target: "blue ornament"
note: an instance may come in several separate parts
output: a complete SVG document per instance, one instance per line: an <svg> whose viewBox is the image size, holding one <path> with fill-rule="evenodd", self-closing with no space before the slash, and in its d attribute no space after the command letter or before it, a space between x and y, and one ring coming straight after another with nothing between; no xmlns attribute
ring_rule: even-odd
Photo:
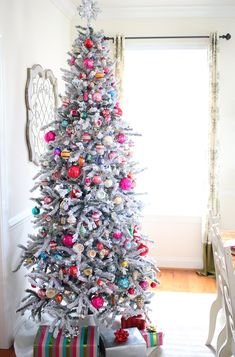
<svg viewBox="0 0 235 357"><path fill-rule="evenodd" d="M62 127L65 128L68 126L68 121L67 120L63 120L61 124Z"/></svg>
<svg viewBox="0 0 235 357"><path fill-rule="evenodd" d="M128 288L130 284L128 277L121 277L117 279L117 284L119 288Z"/></svg>
<svg viewBox="0 0 235 357"><path fill-rule="evenodd" d="M105 162L103 157L99 156L96 158L96 163L97 165L101 165L105 163L103 162Z"/></svg>
<svg viewBox="0 0 235 357"><path fill-rule="evenodd" d="M38 207L34 207L32 210L32 214L36 216L37 215L40 213L40 209Z"/></svg>
<svg viewBox="0 0 235 357"><path fill-rule="evenodd" d="M48 254L45 252L41 252L38 258L44 260L44 261L48 259Z"/></svg>

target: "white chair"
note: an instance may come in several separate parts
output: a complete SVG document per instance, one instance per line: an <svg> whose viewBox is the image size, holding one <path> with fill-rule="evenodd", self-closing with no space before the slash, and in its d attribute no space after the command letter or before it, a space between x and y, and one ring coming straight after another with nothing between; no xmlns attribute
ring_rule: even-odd
<svg viewBox="0 0 235 357"><path fill-rule="evenodd" d="M233 266L230 246L227 246L222 242L218 226L216 224L211 227L211 240L212 244L215 268L217 285L217 298L212 305L210 313L210 322L209 333L207 343L209 345L214 334L216 319L219 309L222 307L225 315L225 325L221 330L217 338L216 355L218 357L228 357L235 356L235 280L235 275Z"/></svg>

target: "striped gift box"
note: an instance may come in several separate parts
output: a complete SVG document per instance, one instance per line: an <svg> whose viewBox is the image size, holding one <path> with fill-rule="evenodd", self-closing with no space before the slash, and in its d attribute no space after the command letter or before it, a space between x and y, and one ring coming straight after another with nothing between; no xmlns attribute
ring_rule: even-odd
<svg viewBox="0 0 235 357"><path fill-rule="evenodd" d="M147 347L159 346L163 344L163 332L151 332L144 330L140 330L141 333L145 340Z"/></svg>
<svg viewBox="0 0 235 357"><path fill-rule="evenodd" d="M66 338L60 329L57 338L53 338L52 333L49 332L49 326L40 326L34 341L34 357L98 357L99 335L98 328L95 326L81 327L79 336L76 336L71 339Z"/></svg>

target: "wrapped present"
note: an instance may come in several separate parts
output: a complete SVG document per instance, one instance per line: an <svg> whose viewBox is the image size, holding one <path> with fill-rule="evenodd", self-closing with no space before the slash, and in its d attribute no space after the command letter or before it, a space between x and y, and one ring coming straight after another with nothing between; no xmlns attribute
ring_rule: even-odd
<svg viewBox="0 0 235 357"><path fill-rule="evenodd" d="M101 335L102 349L105 354L105 357L118 357L122 356L129 357L143 357L147 356L147 350L145 341L139 330L136 328L128 328L127 330L129 334L127 339L122 342L120 342L116 339L115 330L105 329L101 330Z"/></svg>
<svg viewBox="0 0 235 357"><path fill-rule="evenodd" d="M142 330L140 331L145 340L147 347L159 346L163 344L163 333L161 332L152 331L151 329L146 329L148 330Z"/></svg>
<svg viewBox="0 0 235 357"><path fill-rule="evenodd" d="M138 316L133 316L126 319L123 316L121 319L121 327L124 328L131 328L136 327L140 330L144 330L146 327L146 322L142 315L136 315Z"/></svg>
<svg viewBox="0 0 235 357"><path fill-rule="evenodd" d="M55 356L64 357L68 356L73 357L98 357L99 339L99 335L98 328L95 326L81 327L80 334L70 339L65 337L60 330L56 338L53 338L53 334L49 332L49 326L40 326L34 341L34 357L44 357Z"/></svg>

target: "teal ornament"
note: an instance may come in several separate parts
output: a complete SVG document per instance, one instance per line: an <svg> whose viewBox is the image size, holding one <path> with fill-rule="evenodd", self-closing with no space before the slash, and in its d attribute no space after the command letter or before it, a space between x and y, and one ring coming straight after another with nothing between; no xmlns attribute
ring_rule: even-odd
<svg viewBox="0 0 235 357"><path fill-rule="evenodd" d="M52 256L57 260L62 260L62 256L59 254L57 253Z"/></svg>
<svg viewBox="0 0 235 357"><path fill-rule="evenodd" d="M115 97L116 95L116 91L114 90L112 90L108 92L111 96L111 97Z"/></svg>
<svg viewBox="0 0 235 357"><path fill-rule="evenodd" d="M80 115L80 116L82 119L86 119L87 117L87 113L86 112L82 112Z"/></svg>
<svg viewBox="0 0 235 357"><path fill-rule="evenodd" d="M65 128L68 126L68 121L67 120L63 120L61 124L62 127Z"/></svg>
<svg viewBox="0 0 235 357"><path fill-rule="evenodd" d="M128 277L121 277L117 279L117 284L119 288L128 288L130 284Z"/></svg>
<svg viewBox="0 0 235 357"><path fill-rule="evenodd" d="M38 207L34 207L32 210L32 214L36 216L37 215L40 213L40 209Z"/></svg>
<svg viewBox="0 0 235 357"><path fill-rule="evenodd" d="M39 259L44 260L44 261L48 259L48 254L45 252L41 252L39 256Z"/></svg>

